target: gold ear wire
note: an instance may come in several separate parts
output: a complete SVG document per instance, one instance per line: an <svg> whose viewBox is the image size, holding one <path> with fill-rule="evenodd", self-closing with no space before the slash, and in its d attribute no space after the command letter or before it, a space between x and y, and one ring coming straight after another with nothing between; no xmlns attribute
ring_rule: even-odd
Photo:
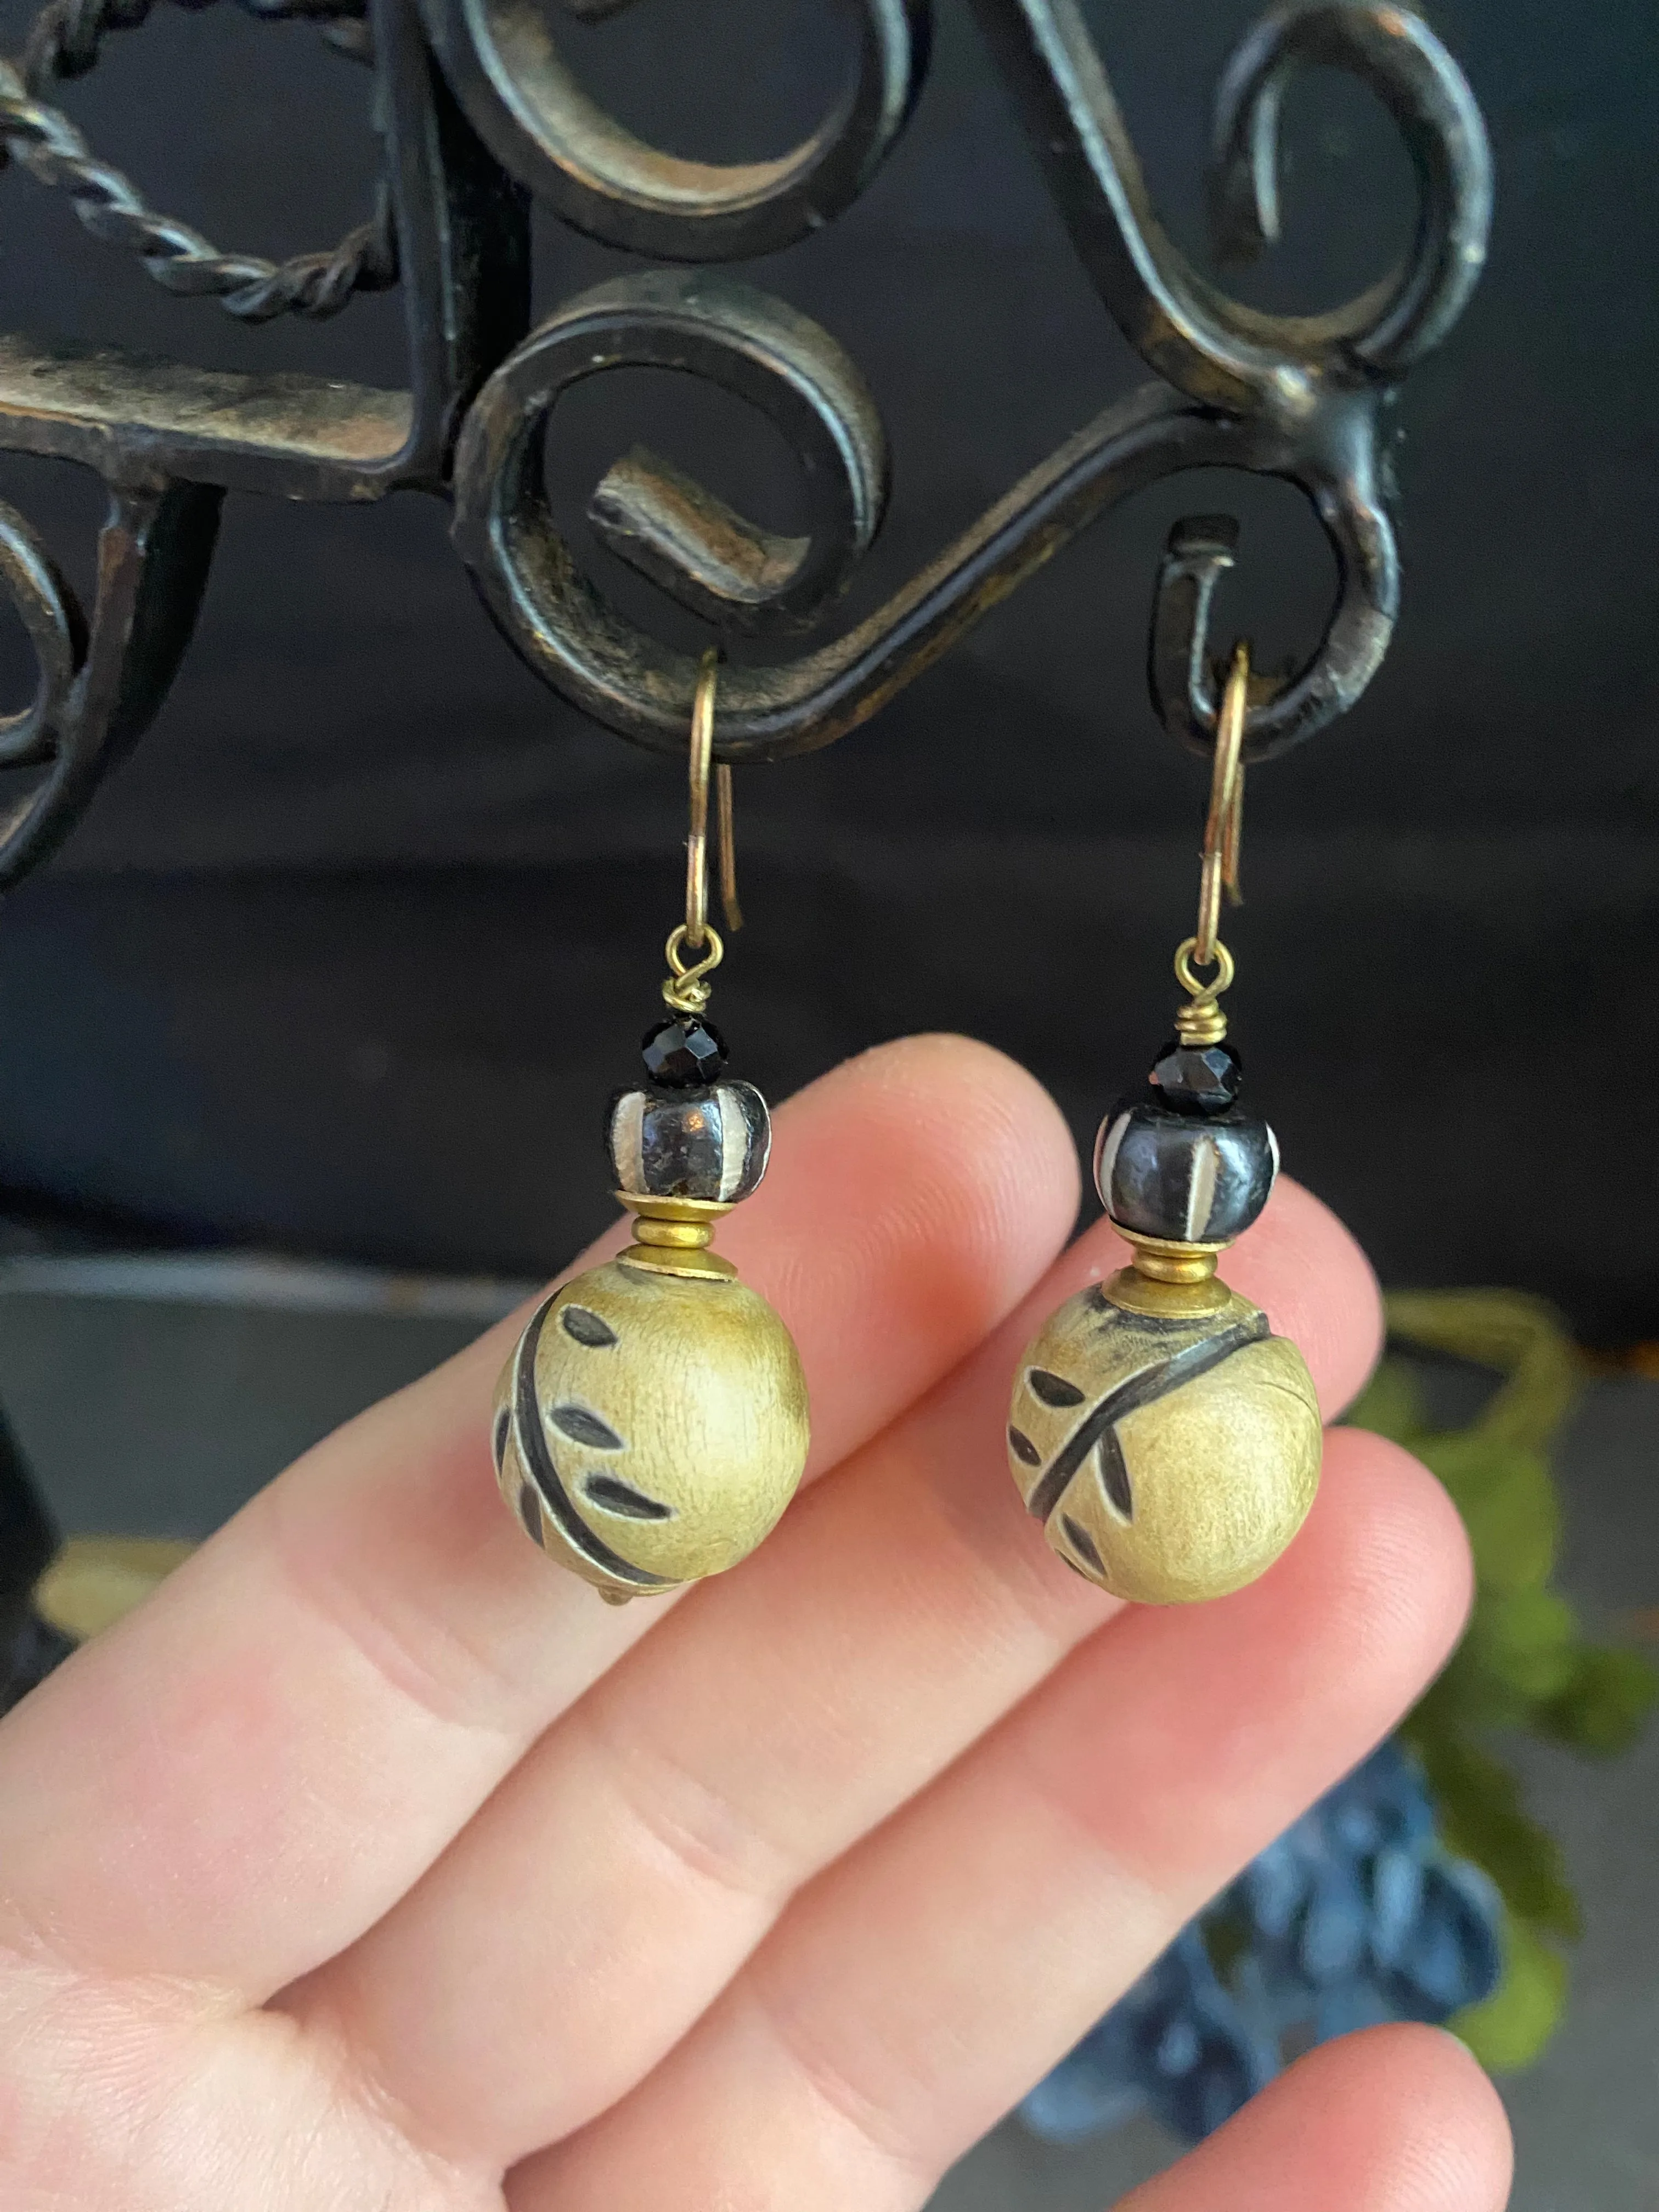
<svg viewBox="0 0 1659 2212"><path fill-rule="evenodd" d="M707 937L708 873L708 805L718 672L718 652L712 647L702 656L693 706L688 757L689 786L689 823L684 944L693 951L703 950Z"/></svg>
<svg viewBox="0 0 1659 2212"><path fill-rule="evenodd" d="M1239 868L1244 775L1242 756L1250 668L1249 647L1243 642L1236 646L1218 717L1210 801L1204 834L1198 926L1194 946L1195 963L1204 968L1216 963L1223 894L1230 903L1239 902Z"/></svg>
<svg viewBox="0 0 1659 2212"><path fill-rule="evenodd" d="M706 979L724 957L724 940L708 920L708 822L711 780L715 798L717 861L722 913L729 931L741 929L743 919L738 897L732 772L728 763L713 764L713 749L719 662L719 649L711 647L702 656L694 702L688 756L689 814L684 921L671 933L665 951L672 975L662 986L665 1002L677 1012L691 1014L704 1012L711 992ZM688 962L687 953L702 956Z"/></svg>
<svg viewBox="0 0 1659 2212"><path fill-rule="evenodd" d="M1219 1043L1226 1036L1227 1020L1217 1001L1234 979L1235 961L1218 935L1223 902L1239 903L1244 769L1242 757L1250 672L1249 646L1243 641L1236 645L1218 716L1210 799L1204 832L1197 929L1176 951L1175 971L1190 1001L1177 1012L1176 1026L1183 1042L1195 1045ZM1217 972L1208 983L1201 982L1194 970L1214 967Z"/></svg>
<svg viewBox="0 0 1659 2212"><path fill-rule="evenodd" d="M732 769L728 763L718 765L715 776L719 874L722 915L729 932L735 933L743 927L743 917L737 889Z"/></svg>

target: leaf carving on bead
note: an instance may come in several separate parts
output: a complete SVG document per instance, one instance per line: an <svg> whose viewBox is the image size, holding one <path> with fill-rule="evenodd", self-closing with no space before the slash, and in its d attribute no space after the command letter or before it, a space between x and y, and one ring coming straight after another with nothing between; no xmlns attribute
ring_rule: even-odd
<svg viewBox="0 0 1659 2212"><path fill-rule="evenodd" d="M1064 1514L1061 1517L1066 1537L1078 1554L1091 1565L1097 1574L1104 1577L1106 1571L1104 1562L1093 1540L1085 1528L1071 1516Z"/></svg>
<svg viewBox="0 0 1659 2212"><path fill-rule="evenodd" d="M1127 1467L1115 1427L1109 1427L1103 1431L1097 1451L1104 1491L1110 1507L1127 1522L1133 1518L1133 1496Z"/></svg>
<svg viewBox="0 0 1659 2212"><path fill-rule="evenodd" d="M1078 1386L1047 1370L1034 1368L1028 1372L1027 1381L1031 1392L1044 1405L1055 1409L1069 1408L1082 1403L1085 1394Z"/></svg>
<svg viewBox="0 0 1659 2212"><path fill-rule="evenodd" d="M561 1322L566 1334L586 1348L603 1348L615 1346L617 1341L616 1333L603 1318L586 1307L571 1304L561 1309Z"/></svg>
<svg viewBox="0 0 1659 2212"><path fill-rule="evenodd" d="M662 1521L677 1517L675 1509L607 1474L586 1478L581 1486L585 1497L601 1508L634 1519Z"/></svg>
<svg viewBox="0 0 1659 2212"><path fill-rule="evenodd" d="M538 1545L544 1547L543 1510L538 1495L532 1485L526 1483L521 1487L519 1498L520 1516L526 1532Z"/></svg>
<svg viewBox="0 0 1659 2212"><path fill-rule="evenodd" d="M551 1423L567 1439L586 1447L608 1452L620 1452L625 1449L624 1442L602 1419L589 1409L574 1402L565 1401L553 1407L548 1417Z"/></svg>

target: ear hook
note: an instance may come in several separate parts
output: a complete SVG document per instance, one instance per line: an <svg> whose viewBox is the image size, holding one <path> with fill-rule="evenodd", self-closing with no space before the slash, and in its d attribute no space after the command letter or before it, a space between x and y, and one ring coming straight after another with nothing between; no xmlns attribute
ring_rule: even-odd
<svg viewBox="0 0 1659 2212"><path fill-rule="evenodd" d="M721 908L729 932L735 933L743 927L743 916L737 890L734 822L733 771L730 763L719 763L715 775L718 862Z"/></svg>
<svg viewBox="0 0 1659 2212"><path fill-rule="evenodd" d="M1177 948L1174 971L1190 1001L1176 1013L1176 1027L1184 1043L1200 1046L1218 1043L1226 1036L1227 1020L1218 1002L1235 977L1233 956L1218 935L1223 900L1238 903L1244 772L1242 750L1250 676L1249 646L1242 641L1235 647L1218 716L1210 800L1204 833L1197 930ZM1216 972L1207 983L1200 981L1194 969L1212 967Z"/></svg>
<svg viewBox="0 0 1659 2212"><path fill-rule="evenodd" d="M1230 905L1241 902L1239 875L1244 775L1242 751L1250 673L1250 653L1247 642L1236 644L1218 716L1209 807L1204 833L1199 917L1193 957L1200 967L1213 966L1218 957L1219 926L1224 892Z"/></svg>
<svg viewBox="0 0 1659 2212"><path fill-rule="evenodd" d="M708 920L708 816L711 779L714 786L717 859L722 913L729 931L740 930L743 920L737 891L732 769L728 763L713 764L713 747L720 654L713 646L702 654L694 702L688 754L689 814L684 922L671 933L665 951L672 977L662 986L665 1000L677 1012L702 1013L711 994L706 979L724 957L724 942ZM688 963L687 952L702 955Z"/></svg>
<svg viewBox="0 0 1659 2212"><path fill-rule="evenodd" d="M690 804L685 899L684 944L690 950L701 951L707 943L708 895L708 817L718 665L717 651L711 647L702 656L694 701L688 755Z"/></svg>

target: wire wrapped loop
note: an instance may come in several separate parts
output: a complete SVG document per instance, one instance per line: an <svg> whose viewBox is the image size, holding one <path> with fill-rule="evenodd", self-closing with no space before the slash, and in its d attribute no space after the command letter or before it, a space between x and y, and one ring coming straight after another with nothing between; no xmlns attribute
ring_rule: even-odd
<svg viewBox="0 0 1659 2212"><path fill-rule="evenodd" d="M706 1010L712 993L706 979L720 963L726 949L719 932L712 923L704 922L704 948L700 957L691 962L684 957L691 939L686 924L678 925L666 940L665 955L672 975L662 984L662 997L672 1010L685 1015L699 1015Z"/></svg>

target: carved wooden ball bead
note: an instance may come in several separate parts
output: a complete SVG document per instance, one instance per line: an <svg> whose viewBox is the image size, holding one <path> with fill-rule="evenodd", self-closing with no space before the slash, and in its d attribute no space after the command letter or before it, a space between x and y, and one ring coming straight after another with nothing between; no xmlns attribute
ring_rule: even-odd
<svg viewBox="0 0 1659 2212"><path fill-rule="evenodd" d="M1315 1388L1296 1346L1272 1334L1264 1313L1230 1291L1213 1313L1179 1316L1131 1311L1114 1302L1109 1286L1094 1285L1062 1304L1026 1352L1015 1379L1007 1439L1011 1470L1031 1514L1042 1523L1049 1546L1079 1572L1119 1597L1149 1604L1200 1601L1228 1594L1259 1577L1285 1549L1303 1523L1316 1491L1322 1441Z"/></svg>
<svg viewBox="0 0 1659 2212"><path fill-rule="evenodd" d="M769 1534L793 1495L805 1465L810 1434L807 1392L795 1344L768 1303L733 1277L680 1275L617 1261L583 1274L542 1304L527 1326L497 1388L492 1431L497 1479L508 1505L545 1553L615 1600L659 1593L733 1566Z"/></svg>

